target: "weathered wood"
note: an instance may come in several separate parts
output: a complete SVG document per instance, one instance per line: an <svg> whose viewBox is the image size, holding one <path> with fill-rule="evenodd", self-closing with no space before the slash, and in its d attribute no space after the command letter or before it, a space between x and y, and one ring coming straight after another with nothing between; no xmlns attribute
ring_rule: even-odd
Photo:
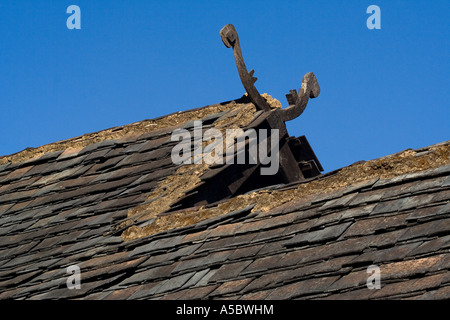
<svg viewBox="0 0 450 320"><path fill-rule="evenodd" d="M254 70L248 72L242 55L239 39L237 32L234 26L229 23L220 30L221 39L227 48L233 47L233 52L237 67L242 83L248 94L251 100L259 110L269 111L270 107L266 100L260 95L254 84L258 78L254 77L253 78Z"/></svg>

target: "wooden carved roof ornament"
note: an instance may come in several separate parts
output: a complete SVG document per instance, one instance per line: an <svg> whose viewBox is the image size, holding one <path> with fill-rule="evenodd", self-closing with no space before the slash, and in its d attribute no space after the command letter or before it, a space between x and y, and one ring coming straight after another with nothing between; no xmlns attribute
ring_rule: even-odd
<svg viewBox="0 0 450 320"><path fill-rule="evenodd" d="M227 24L220 31L221 38L226 47L232 48L235 60L241 81L250 99L257 109L263 111L261 115L262 121L257 126L260 128L275 128L279 130L279 138L280 136L279 149L280 173L282 177L281 182L288 183L301 181L306 178L313 177L320 174L323 169L319 161L314 153L305 136L297 137L290 137L285 126L285 122L295 119L302 114L305 109L310 98L316 98L320 93L320 88L317 80L314 74L310 72L304 75L301 86L299 90L290 90L286 96L289 106L281 109L275 108L271 108L268 102L259 93L254 84L257 79L254 75L254 70L248 71L243 58L238 35L235 27L231 24Z"/></svg>
<svg viewBox="0 0 450 320"><path fill-rule="evenodd" d="M259 93L254 84L256 82L257 78L253 76L254 70L248 71L245 64L242 54L238 35L235 27L231 24L226 24L220 31L221 38L226 47L232 47L234 56L241 81L252 102L253 102L258 109L267 112L272 110L267 102ZM283 121L289 121L295 119L303 113L310 98L316 98L320 93L320 88L317 80L315 76L311 71L303 77L301 86L298 92L294 89L289 92L286 96L289 105L286 109L273 110L278 113L277 116Z"/></svg>

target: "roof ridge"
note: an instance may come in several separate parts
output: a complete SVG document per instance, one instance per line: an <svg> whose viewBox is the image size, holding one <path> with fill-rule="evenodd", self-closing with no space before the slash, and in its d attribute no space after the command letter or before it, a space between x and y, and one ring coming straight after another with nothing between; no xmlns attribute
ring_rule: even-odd
<svg viewBox="0 0 450 320"><path fill-rule="evenodd" d="M0 156L0 166L9 163L15 164L39 158L50 152L60 151L70 148L83 148L89 145L102 142L106 140L113 140L122 138L124 136L138 132L143 134L155 131L155 130L174 126L173 124L179 125L193 119L200 119L207 115L220 112L228 111L234 108L235 104L246 103L250 103L248 97L244 96L237 99L182 111L178 111L170 114L151 119L143 120L121 126L117 126L94 132L84 134L79 136L50 143L36 147L30 147L18 152L8 155Z"/></svg>

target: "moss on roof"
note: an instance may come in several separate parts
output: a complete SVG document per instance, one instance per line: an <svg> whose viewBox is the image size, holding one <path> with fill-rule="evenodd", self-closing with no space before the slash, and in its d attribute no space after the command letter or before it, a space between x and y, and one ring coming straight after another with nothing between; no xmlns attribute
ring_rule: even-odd
<svg viewBox="0 0 450 320"><path fill-rule="evenodd" d="M359 162L334 172L291 187L284 190L261 190L248 194L238 196L220 203L213 207L204 207L180 211L164 215L158 215L159 212L150 205L141 210L146 211L147 217L155 217L154 222L143 227L134 225L125 230L122 234L122 238L127 241L147 236L168 230L191 225L203 220L219 216L235 210L241 209L256 203L251 212L264 212L292 201L314 195L332 192L364 181L375 179L387 179L431 169L450 164L450 141L432 146L422 151L417 151L409 149L396 154L364 162Z"/></svg>
<svg viewBox="0 0 450 320"><path fill-rule="evenodd" d="M205 107L182 112L178 112L162 117L154 119L141 121L119 127L115 127L104 130L98 132L85 134L81 136L48 144L35 148L28 148L12 155L0 157L0 165L8 163L17 163L26 161L40 157L47 153L69 149L76 149L83 148L89 145L107 140L119 139L126 135L136 133L142 134L154 131L163 128L172 127L186 122L192 119L200 119L210 114L217 113L233 109L236 105L235 100L225 104L217 104Z"/></svg>
<svg viewBox="0 0 450 320"><path fill-rule="evenodd" d="M211 114L232 110L232 109L240 106L239 102L233 100L225 103L220 103L185 111L181 111L165 116L153 119L141 121L119 127L115 127L97 132L85 134L77 137L52 143L34 148L29 148L11 155L0 156L0 165L8 163L18 163L41 157L47 153L69 149L80 149L92 144L101 142L107 140L119 139L126 135L136 133L145 134L160 129L179 125L195 119L201 119ZM281 103L264 92L262 95L268 102L272 108L281 108ZM240 117L244 117L243 121L251 115L247 114L240 114ZM240 100L247 100L247 93ZM225 123L232 120L224 120Z"/></svg>

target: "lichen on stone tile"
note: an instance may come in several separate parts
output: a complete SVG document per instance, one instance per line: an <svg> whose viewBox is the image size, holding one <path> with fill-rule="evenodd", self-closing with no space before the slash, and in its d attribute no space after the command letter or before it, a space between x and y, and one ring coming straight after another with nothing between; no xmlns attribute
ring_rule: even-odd
<svg viewBox="0 0 450 320"><path fill-rule="evenodd" d="M285 190L262 190L244 195L240 195L220 203L211 208L202 207L198 209L192 209L161 216L155 215L156 219L153 223L141 228L134 225L121 235L126 241L155 234L159 232L191 225L201 221L221 215L231 211L240 209L256 203L251 212L266 212L285 203L314 194L333 192L339 189L344 188L356 183L377 178L390 179L403 174L423 171L439 167L450 163L450 142L429 147L430 152L416 156L416 150L406 150L390 156L363 162L359 162L344 168L331 175L320 177L308 182L300 183L296 186Z"/></svg>

